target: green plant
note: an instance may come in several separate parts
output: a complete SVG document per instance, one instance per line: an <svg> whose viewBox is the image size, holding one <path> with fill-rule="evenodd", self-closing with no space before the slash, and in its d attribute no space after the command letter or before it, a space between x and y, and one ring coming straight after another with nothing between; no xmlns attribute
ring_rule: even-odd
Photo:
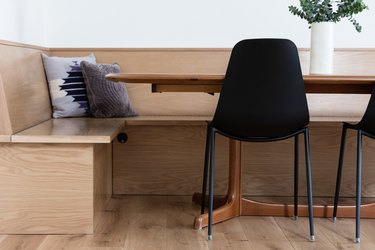
<svg viewBox="0 0 375 250"><path fill-rule="evenodd" d="M317 22L339 22L343 18L348 18L358 32L361 32L362 28L360 24L353 18L353 15L358 14L369 7L361 0L299 0L301 8L300 10L298 7L293 6L289 6L289 11L294 15L296 15L305 20L310 24Z"/></svg>

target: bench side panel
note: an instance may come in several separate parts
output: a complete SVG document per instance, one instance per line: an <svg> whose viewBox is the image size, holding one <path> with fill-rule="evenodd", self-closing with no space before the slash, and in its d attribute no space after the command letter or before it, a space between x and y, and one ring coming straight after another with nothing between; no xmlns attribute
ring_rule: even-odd
<svg viewBox="0 0 375 250"><path fill-rule="evenodd" d="M9 143L0 145L0 154L4 157L0 157L0 234L80 234L93 233L94 228L93 219L94 214L93 209L94 200L93 181L93 146L89 144L21 144Z"/></svg>

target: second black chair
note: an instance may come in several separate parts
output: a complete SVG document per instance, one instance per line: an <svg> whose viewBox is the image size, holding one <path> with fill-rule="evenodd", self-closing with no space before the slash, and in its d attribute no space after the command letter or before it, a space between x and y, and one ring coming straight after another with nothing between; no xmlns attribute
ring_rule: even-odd
<svg viewBox="0 0 375 250"><path fill-rule="evenodd" d="M310 231L310 239L314 240L311 173L309 149L309 135L308 131L309 115L302 74L299 60L298 51L294 43L285 39L251 39L241 41L235 45L232 51L216 110L212 121L208 126L206 152L202 193L202 214L204 210L208 170L208 164L210 168L209 181L209 206L208 239L212 239L213 190L214 184L215 133L217 133L236 140L252 142L268 142L282 140L295 137L294 203L295 209L295 217L298 217L298 140L299 134L304 134L305 143L307 190Z"/></svg>
<svg viewBox="0 0 375 250"><path fill-rule="evenodd" d="M358 243L360 242L360 217L361 195L361 188L362 166L362 139L363 135L367 136L370 138L375 139L375 88L374 88L368 105L364 115L361 120L358 124L354 124L344 123L343 125L340 152L336 185L335 197L334 202L333 221L336 221L337 213L337 209L339 197L343 162L345 146L346 136L347 129L352 129L357 131L357 150L356 191L356 223L355 242Z"/></svg>

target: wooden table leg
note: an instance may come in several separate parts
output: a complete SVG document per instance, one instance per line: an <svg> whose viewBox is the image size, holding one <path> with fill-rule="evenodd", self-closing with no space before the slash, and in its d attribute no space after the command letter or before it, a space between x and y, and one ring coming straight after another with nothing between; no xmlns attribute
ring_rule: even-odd
<svg viewBox="0 0 375 250"><path fill-rule="evenodd" d="M242 215L265 216L293 216L293 204L283 204L259 202L242 198L241 162L241 141L229 140L229 147L230 152L229 159L229 175L227 196L223 197L219 197L215 199L215 208L213 212L213 224L214 224ZM314 217L332 217L332 206L315 204L314 207ZM361 206L361 218L375 218L374 212L375 202ZM339 206L338 211L338 217L355 217L355 206ZM195 218L194 225L194 229L200 229L208 225L208 214L206 213ZM307 205L299 205L299 216L308 216ZM201 194L196 193L193 197L193 201L200 204L201 198Z"/></svg>
<svg viewBox="0 0 375 250"><path fill-rule="evenodd" d="M240 215L241 201L241 143L242 142L230 139L229 144L229 171L228 190L224 204L213 211L213 224L214 224L236 217ZM206 213L195 218L194 227L196 229L200 229L208 225L208 214ZM199 197L196 194L195 197ZM197 198L193 198L194 200Z"/></svg>
<svg viewBox="0 0 375 250"><path fill-rule="evenodd" d="M294 204L285 204L271 203L259 202L243 198L242 197L241 206L241 215L248 216L277 216L292 217L294 214ZM332 218L333 210L333 205L324 205L316 204L313 205L314 217L321 217ZM355 205L342 205L338 206L337 217L355 218ZM375 207L375 203L371 203L367 204L361 204L361 218L375 218L375 215L374 211ZM308 216L308 205L298 205L298 213L300 217Z"/></svg>

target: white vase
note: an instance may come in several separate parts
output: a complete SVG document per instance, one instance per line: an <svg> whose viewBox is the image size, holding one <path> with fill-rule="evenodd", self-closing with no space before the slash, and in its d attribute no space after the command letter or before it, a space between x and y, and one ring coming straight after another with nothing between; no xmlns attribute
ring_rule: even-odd
<svg viewBox="0 0 375 250"><path fill-rule="evenodd" d="M310 60L310 74L321 75L327 75L333 73L333 56L334 50L333 46L334 36L334 22L321 22L319 23L313 23L311 26L311 37Z"/></svg>

